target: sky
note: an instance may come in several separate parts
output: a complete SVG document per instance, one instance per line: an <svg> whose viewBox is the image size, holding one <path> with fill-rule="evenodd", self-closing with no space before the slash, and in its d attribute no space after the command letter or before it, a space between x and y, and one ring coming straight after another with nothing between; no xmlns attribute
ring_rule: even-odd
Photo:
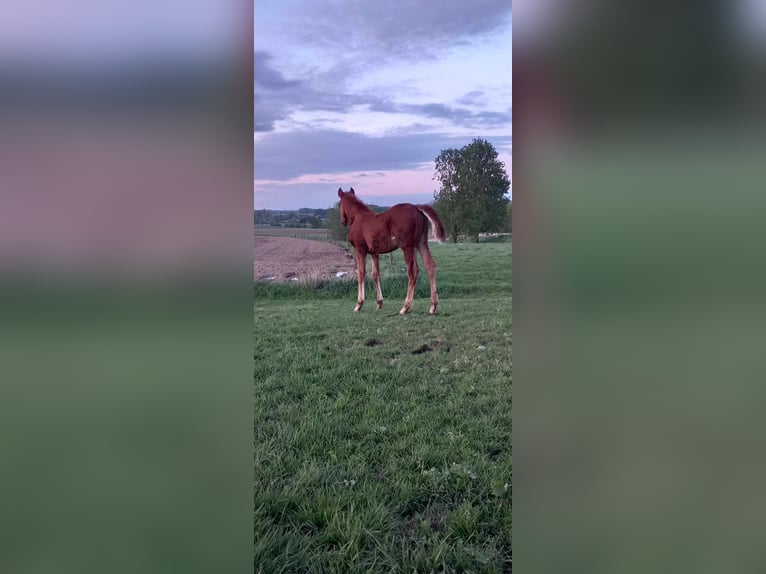
<svg viewBox="0 0 766 574"><path fill-rule="evenodd" d="M365 0L282 0L278 2L254 2L254 205L256 209L328 208L337 200L337 189L353 187L361 200L385 206L401 202L430 203L439 184L434 177L434 160L442 149L462 147L478 136L492 142L511 177L512 131L512 65L511 0L442 0L433 3L420 0L391 0L382 3Z"/></svg>

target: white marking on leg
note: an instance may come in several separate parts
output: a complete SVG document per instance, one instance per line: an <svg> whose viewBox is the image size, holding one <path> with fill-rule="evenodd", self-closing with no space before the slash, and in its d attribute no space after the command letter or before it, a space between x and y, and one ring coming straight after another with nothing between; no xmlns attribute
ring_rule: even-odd
<svg viewBox="0 0 766 574"><path fill-rule="evenodd" d="M354 309L354 312L359 312L362 306L364 299L364 278L362 272L358 271L358 287L357 300L357 304Z"/></svg>

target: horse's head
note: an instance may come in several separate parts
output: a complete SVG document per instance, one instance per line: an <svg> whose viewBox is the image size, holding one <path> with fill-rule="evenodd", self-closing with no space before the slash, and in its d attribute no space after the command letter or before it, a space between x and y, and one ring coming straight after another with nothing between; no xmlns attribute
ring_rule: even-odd
<svg viewBox="0 0 766 574"><path fill-rule="evenodd" d="M338 196L340 199L339 206L341 218L341 222L344 227L348 225L349 221L349 216L346 204L348 202L343 200L348 196L355 196L354 188L350 188L349 192L343 192L341 187L338 190Z"/></svg>

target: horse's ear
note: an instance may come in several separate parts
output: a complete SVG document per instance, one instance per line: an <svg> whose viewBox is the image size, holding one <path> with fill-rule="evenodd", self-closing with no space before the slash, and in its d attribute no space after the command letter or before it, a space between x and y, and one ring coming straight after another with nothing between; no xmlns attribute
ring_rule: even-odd
<svg viewBox="0 0 766 574"><path fill-rule="evenodd" d="M351 187L349 191L349 192L351 195L355 195L355 193L353 187Z"/></svg>
<svg viewBox="0 0 766 574"><path fill-rule="evenodd" d="M342 188L339 188L338 191L338 196L340 199L343 195Z"/></svg>

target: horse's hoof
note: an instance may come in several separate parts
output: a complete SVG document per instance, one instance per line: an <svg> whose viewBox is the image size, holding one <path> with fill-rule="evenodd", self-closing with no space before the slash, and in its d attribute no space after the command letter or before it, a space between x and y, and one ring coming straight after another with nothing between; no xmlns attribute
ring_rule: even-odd
<svg viewBox="0 0 766 574"><path fill-rule="evenodd" d="M382 308L382 302L378 302L376 306L376 309L379 310Z"/></svg>
<svg viewBox="0 0 766 574"><path fill-rule="evenodd" d="M354 312L357 313L360 311L361 307L362 306L357 306L354 308Z"/></svg>
<svg viewBox="0 0 766 574"><path fill-rule="evenodd" d="M404 316L408 311L408 309L404 308L402 308L399 313L400 315Z"/></svg>

